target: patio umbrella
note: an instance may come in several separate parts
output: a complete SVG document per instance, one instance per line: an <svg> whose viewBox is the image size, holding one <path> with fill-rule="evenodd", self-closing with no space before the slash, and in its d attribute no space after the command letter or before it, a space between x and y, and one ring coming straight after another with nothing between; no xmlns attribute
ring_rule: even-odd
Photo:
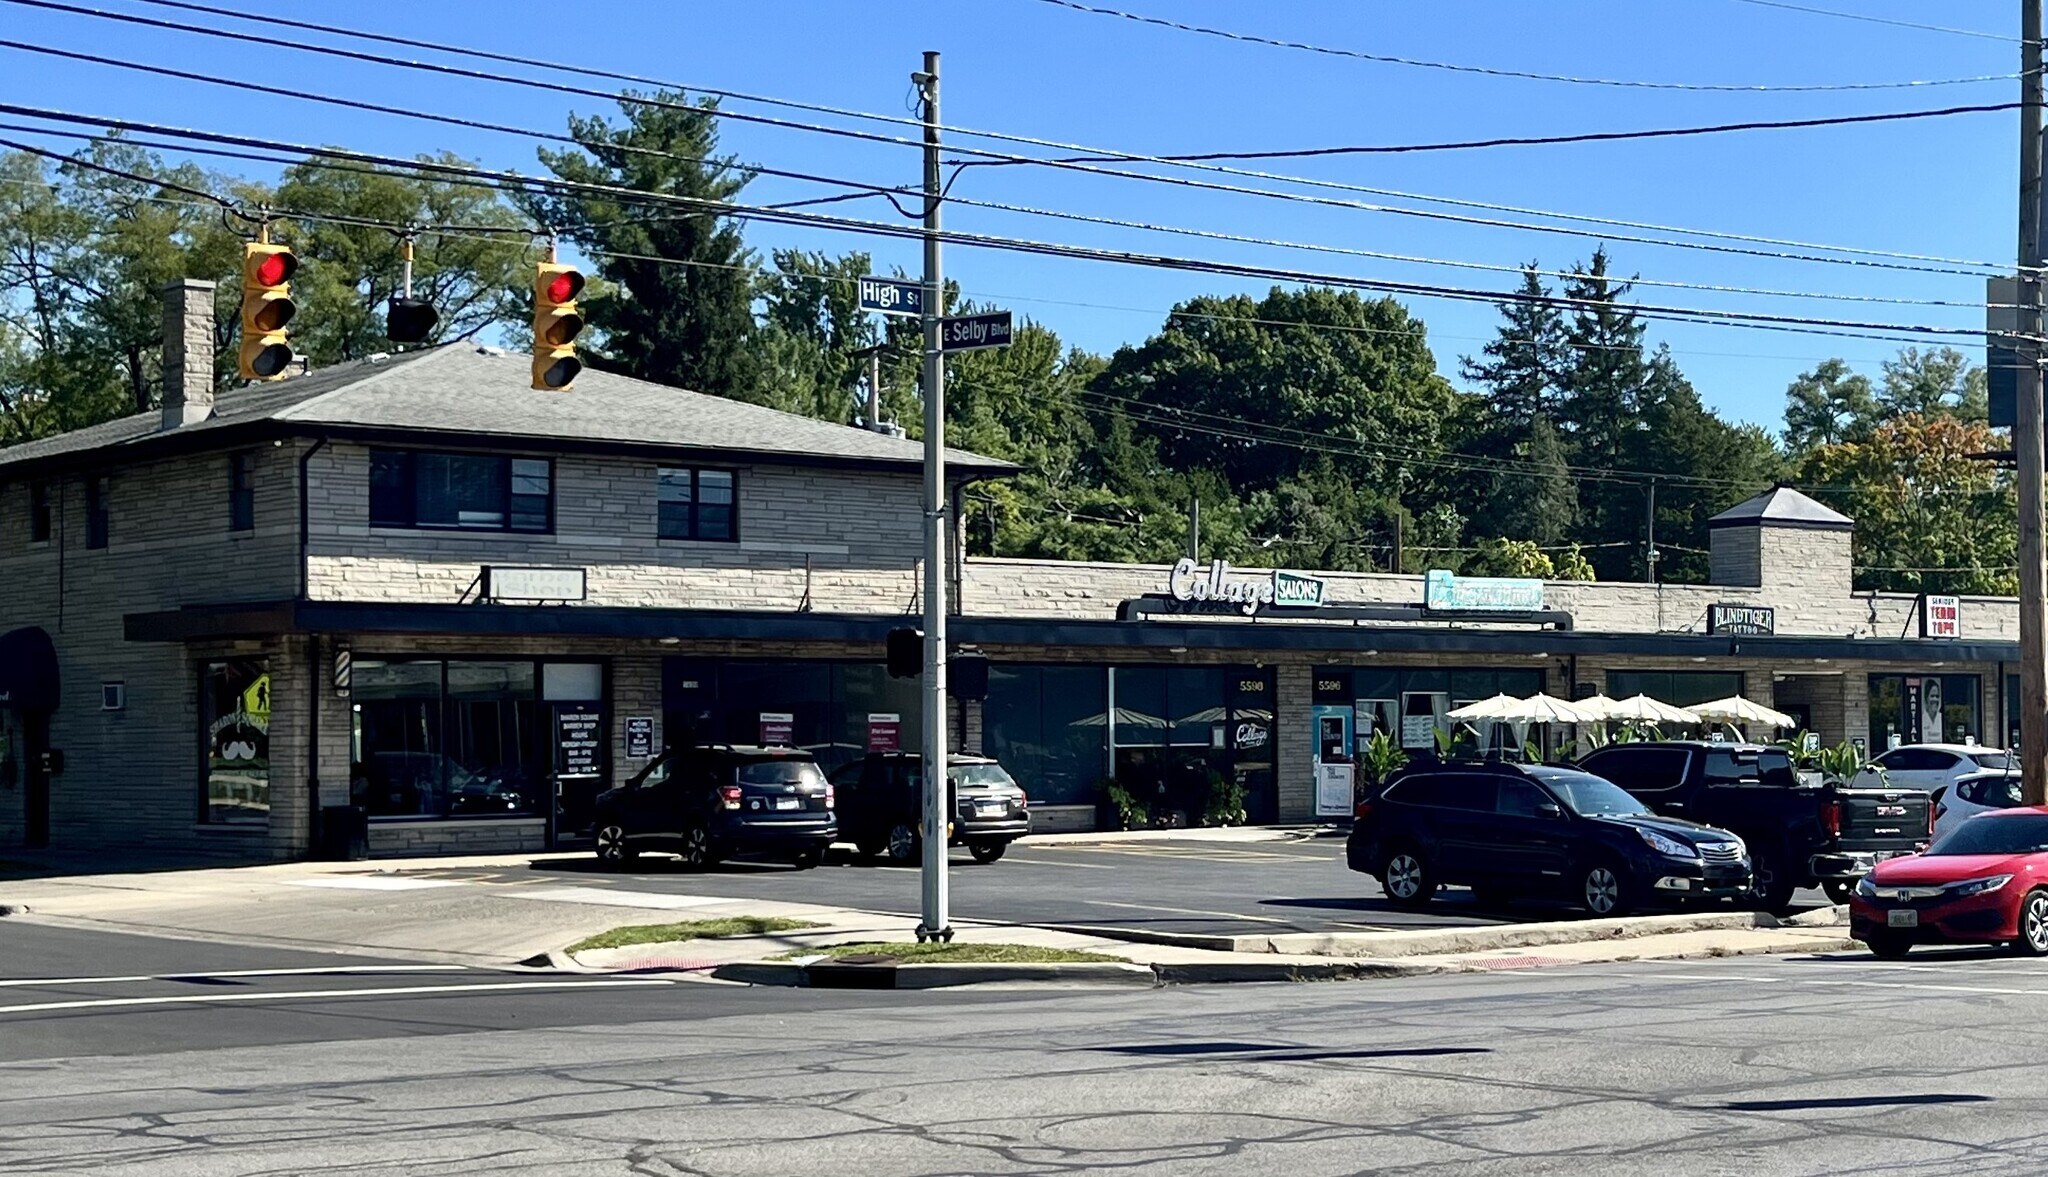
<svg viewBox="0 0 2048 1177"><path fill-rule="evenodd" d="M1596 721L1615 718L1613 710L1617 705L1617 701L1604 695L1594 695L1583 699L1573 700L1573 706L1585 713L1596 718Z"/></svg>
<svg viewBox="0 0 2048 1177"><path fill-rule="evenodd" d="M1593 723L1605 718L1603 713L1541 693L1518 701L1515 710L1500 717L1520 721L1554 723Z"/></svg>
<svg viewBox="0 0 2048 1177"><path fill-rule="evenodd" d="M1513 713L1522 701L1504 693L1491 698L1468 704L1448 712L1446 718L1453 720L1496 719L1513 718Z"/></svg>
<svg viewBox="0 0 2048 1177"><path fill-rule="evenodd" d="M1741 724L1764 724L1776 728L1789 729L1798 727L1798 721L1792 717L1739 696L1736 696L1697 705L1689 709L1705 720Z"/></svg>
<svg viewBox="0 0 2048 1177"><path fill-rule="evenodd" d="M1119 707L1114 710L1114 723L1119 727L1148 728L1165 728L1169 726L1166 720L1128 708ZM1069 726L1108 726L1111 717L1104 713L1098 713L1072 722Z"/></svg>
<svg viewBox="0 0 2048 1177"><path fill-rule="evenodd" d="M1614 703L1608 710L1608 718L1626 721L1679 724L1699 724L1702 718L1692 711L1670 705L1645 695L1639 695Z"/></svg>

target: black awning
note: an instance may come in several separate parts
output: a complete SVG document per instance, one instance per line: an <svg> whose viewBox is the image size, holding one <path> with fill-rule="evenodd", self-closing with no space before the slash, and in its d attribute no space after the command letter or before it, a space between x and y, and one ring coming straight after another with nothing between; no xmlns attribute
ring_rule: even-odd
<svg viewBox="0 0 2048 1177"><path fill-rule="evenodd" d="M0 705L27 711L46 713L57 709L59 698L59 680L57 659L51 638L42 628L25 627L0 635Z"/></svg>

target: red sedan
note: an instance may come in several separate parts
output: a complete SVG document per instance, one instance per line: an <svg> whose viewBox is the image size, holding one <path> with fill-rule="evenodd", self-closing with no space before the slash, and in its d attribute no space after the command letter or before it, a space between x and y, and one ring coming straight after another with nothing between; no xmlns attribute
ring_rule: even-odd
<svg viewBox="0 0 2048 1177"><path fill-rule="evenodd" d="M1989 811L1965 820L1941 836L1922 854L1883 861L1857 885L1851 904L1851 934L1881 957L1900 957L1920 943L2009 943L2017 953L2048 956L2048 806Z"/></svg>

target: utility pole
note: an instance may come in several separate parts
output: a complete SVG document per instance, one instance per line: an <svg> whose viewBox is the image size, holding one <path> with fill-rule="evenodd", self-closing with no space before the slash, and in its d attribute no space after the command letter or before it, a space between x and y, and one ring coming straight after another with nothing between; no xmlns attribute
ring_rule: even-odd
<svg viewBox="0 0 2048 1177"><path fill-rule="evenodd" d="M1647 517L1646 570L1648 583L1657 584L1657 565L1660 558L1655 539L1656 499L1656 483L1653 478L1648 485Z"/></svg>
<svg viewBox="0 0 2048 1177"><path fill-rule="evenodd" d="M2022 39L2018 277L2019 303L2014 441L2018 483L2019 611L2021 700L2020 743L2023 801L2030 806L2048 802L2048 700L2048 605L2044 605L2044 460L2041 338L2043 326L2041 220L2043 80L2042 75L2042 0L2022 0Z"/></svg>
<svg viewBox="0 0 2048 1177"><path fill-rule="evenodd" d="M1189 559L1200 561L1201 510L1199 494L1191 496L1189 519L1188 550L1187 555Z"/></svg>
<svg viewBox="0 0 2048 1177"><path fill-rule="evenodd" d="M917 941L951 940L947 870L950 817L948 806L946 674L947 668L946 608L947 530L949 525L944 465L944 364L942 330L941 195L939 52L926 51L923 70L911 76L923 99L925 212L924 221L923 365L925 474L924 599L923 747L922 922L916 930Z"/></svg>

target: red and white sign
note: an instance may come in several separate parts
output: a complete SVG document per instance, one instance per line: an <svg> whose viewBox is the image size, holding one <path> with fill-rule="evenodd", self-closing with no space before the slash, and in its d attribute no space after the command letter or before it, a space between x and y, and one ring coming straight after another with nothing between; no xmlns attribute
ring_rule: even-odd
<svg viewBox="0 0 2048 1177"><path fill-rule="evenodd" d="M1960 597L1951 595L1927 595L1922 597L1922 636L1927 638L1950 639L1961 638L1960 612L1961 608Z"/></svg>
<svg viewBox="0 0 2048 1177"><path fill-rule="evenodd" d="M901 751L901 717L899 713L870 713L867 718L867 750L872 753L891 753Z"/></svg>
<svg viewBox="0 0 2048 1177"><path fill-rule="evenodd" d="M759 743L766 746L793 746L794 730L794 717L792 713L759 713Z"/></svg>

